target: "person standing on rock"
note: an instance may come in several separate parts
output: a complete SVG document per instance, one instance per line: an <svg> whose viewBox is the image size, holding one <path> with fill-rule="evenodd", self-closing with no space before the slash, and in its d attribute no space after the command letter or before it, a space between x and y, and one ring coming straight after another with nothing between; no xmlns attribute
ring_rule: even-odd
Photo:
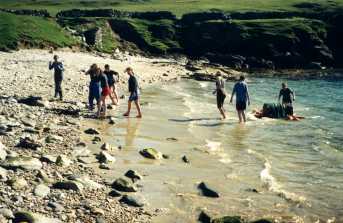
<svg viewBox="0 0 343 223"><path fill-rule="evenodd" d="M119 100L117 92L117 88L116 84L119 80L119 73L112 70L110 70L110 66L107 63L104 68L104 73L106 76L108 80L108 82L111 92L110 97L113 105L117 105L119 102Z"/></svg>
<svg viewBox="0 0 343 223"><path fill-rule="evenodd" d="M95 99L98 106L98 110L101 111L99 110L100 102L100 95L101 91L100 84L100 71L102 71L98 68L97 64L93 64L90 68L85 74L90 76L89 93L88 101L89 103L89 109L90 111L94 110L94 99Z"/></svg>
<svg viewBox="0 0 343 223"><path fill-rule="evenodd" d="M245 77L242 75L239 80L234 86L231 97L230 102L231 103L232 103L234 95L236 95L236 109L238 114L239 122L240 123L246 122L246 116L245 112L247 104L250 105L250 98L248 88L248 86L245 81Z"/></svg>
<svg viewBox="0 0 343 223"><path fill-rule="evenodd" d="M217 106L221 114L223 119L227 119L226 118L224 107L223 107L226 96L225 86L225 82L222 77L220 72L218 71L216 74L217 79L216 82L216 90L212 93L215 94L216 94L217 100Z"/></svg>
<svg viewBox="0 0 343 223"><path fill-rule="evenodd" d="M61 102L63 99L62 85L64 68L63 63L57 60L59 59L57 55L54 55L53 60L55 61L51 62L50 60L49 65L49 70L55 69L54 70L54 77L55 89L55 93L54 97L57 98L59 95Z"/></svg>
<svg viewBox="0 0 343 223"><path fill-rule="evenodd" d="M139 99L139 87L138 83L137 78L136 78L132 68L130 67L129 67L125 69L125 71L129 76L128 85L128 89L130 93L129 99L128 102L128 108L126 113L124 113L124 116L129 116L130 114L132 101L135 103L137 110L138 113L137 118L142 118L141 109Z"/></svg>

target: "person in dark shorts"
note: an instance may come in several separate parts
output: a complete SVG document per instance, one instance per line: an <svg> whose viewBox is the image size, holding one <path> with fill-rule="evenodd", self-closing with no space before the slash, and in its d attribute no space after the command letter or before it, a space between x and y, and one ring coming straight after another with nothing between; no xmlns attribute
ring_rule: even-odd
<svg viewBox="0 0 343 223"><path fill-rule="evenodd" d="M111 92L110 97L113 105L117 105L119 101L118 94L117 96L116 84L119 80L119 73L115 71L111 70L110 71L110 67L107 63L104 68L105 68L103 73L105 74L108 80L108 82Z"/></svg>
<svg viewBox="0 0 343 223"><path fill-rule="evenodd" d="M97 64L93 64L90 68L85 74L90 76L89 93L88 101L89 103L89 110L91 110L91 112L94 108L94 98L96 101L97 106L99 105L100 101L100 92L101 94L100 82L99 69Z"/></svg>
<svg viewBox="0 0 343 223"><path fill-rule="evenodd" d="M291 102L295 101L295 96L294 92L290 89L288 88L286 83L282 83L282 87L279 93L278 101L279 99L279 102L282 97L282 103L281 103L285 110L287 116L292 116L294 112L293 109L293 103Z"/></svg>
<svg viewBox="0 0 343 223"><path fill-rule="evenodd" d="M62 85L64 68L63 63L57 60L59 59L57 55L54 55L53 59L55 60L52 63L50 60L49 65L49 70L55 69L54 70L54 74L55 92L55 96L53 97L57 98L59 95L61 102L63 99Z"/></svg>
<svg viewBox="0 0 343 223"><path fill-rule="evenodd" d="M221 73L218 71L216 74L217 79L216 82L216 90L212 93L215 94L216 94L217 102L217 107L219 110L221 114L223 119L227 119L226 118L224 107L223 107L226 96L225 86L225 82L221 76Z"/></svg>
<svg viewBox="0 0 343 223"><path fill-rule="evenodd" d="M236 109L238 114L239 122L241 123L246 122L246 116L245 112L247 104L250 105L250 98L248 88L248 86L245 81L245 77L242 75L239 80L234 86L231 97L230 102L231 104L234 96L235 94L236 96Z"/></svg>
<svg viewBox="0 0 343 223"><path fill-rule="evenodd" d="M98 113L98 117L105 117L106 115L106 109L107 111L106 102L106 98L111 95L111 89L110 89L107 77L101 70L100 68L99 71L99 76L101 87L101 91L100 104Z"/></svg>
<svg viewBox="0 0 343 223"><path fill-rule="evenodd" d="M128 102L128 108L126 113L124 113L124 116L130 116L131 106L132 101L135 103L136 107L138 113L137 118L142 118L141 110L139 100L139 87L138 83L137 78L136 78L132 68L130 67L129 67L125 69L125 71L129 76L128 85L128 89L130 93L129 99Z"/></svg>

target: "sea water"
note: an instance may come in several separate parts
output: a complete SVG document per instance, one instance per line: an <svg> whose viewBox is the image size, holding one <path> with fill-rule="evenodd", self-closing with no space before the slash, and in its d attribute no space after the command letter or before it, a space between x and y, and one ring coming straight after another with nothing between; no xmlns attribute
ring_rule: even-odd
<svg viewBox="0 0 343 223"><path fill-rule="evenodd" d="M288 81L288 85L297 94L294 106L295 113L307 118L298 122L267 119L256 120L252 115L248 115L248 122L244 125L238 124L234 106L229 103L229 95L225 102L228 118L222 121L216 106L216 98L212 93L216 85L211 82L199 82L188 80L183 80L165 85L155 85L142 90L142 101L143 119L124 118L120 115L126 110L126 102L122 102L117 110L109 112L117 118L117 124L113 126L101 121L91 121L87 123L101 129L104 134L105 141L122 146L120 151L114 152L118 162L112 164L113 170L109 171L98 170L110 181L122 176L127 170L132 169L141 173L144 179L138 182L139 194L143 195L147 203L146 208L153 212L158 210L158 216L153 218L153 222L197 222L198 215L203 210L216 216L231 215L239 215L252 219L267 217L282 219L287 222L343 222L343 116L343 81L307 80ZM276 103L281 84L285 80L257 78L249 80L249 89L252 103L248 110L263 108L263 103ZM139 155L139 150L152 147L169 156L169 159L157 160L149 160ZM200 195L196 185L204 181L220 194L220 198L208 198ZM234 83L226 83L226 91L230 94ZM184 154L190 159L189 165L181 160ZM92 145L93 150L99 150L99 145ZM131 116L135 116L134 105Z"/></svg>

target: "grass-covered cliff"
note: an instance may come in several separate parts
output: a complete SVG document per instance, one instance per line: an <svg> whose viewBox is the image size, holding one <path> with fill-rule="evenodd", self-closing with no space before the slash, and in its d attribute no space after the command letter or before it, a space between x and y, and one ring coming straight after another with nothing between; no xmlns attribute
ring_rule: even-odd
<svg viewBox="0 0 343 223"><path fill-rule="evenodd" d="M306 1L298 0L283 1L279 0L267 0L243 1L220 0L215 2L208 0L184 1L158 0L108 0L102 1L92 0L74 1L68 0L56 1L24 0L16 1L2 0L0 4L0 8L15 9L14 13L19 14L31 13L27 11L18 11L18 9L44 9L45 11L32 12L37 16L24 16L0 12L0 49L14 49L21 45L37 47L52 46L59 47L77 45L92 50L109 53L113 52L117 48L130 51L139 51L143 53L165 55L172 53L180 53L196 58L206 58L213 62L219 63L238 68L248 67L257 68L313 68L323 66L342 67L343 37L341 26L343 19L343 0L333 0L329 1L319 0Z"/></svg>

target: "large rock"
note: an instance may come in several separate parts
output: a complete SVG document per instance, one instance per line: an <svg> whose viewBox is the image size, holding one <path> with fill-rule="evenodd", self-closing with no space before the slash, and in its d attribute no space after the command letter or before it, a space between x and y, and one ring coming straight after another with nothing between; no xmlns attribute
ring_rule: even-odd
<svg viewBox="0 0 343 223"><path fill-rule="evenodd" d="M101 151L98 156L98 159L100 163L107 163L114 162L116 161L115 157L114 157L105 151Z"/></svg>
<svg viewBox="0 0 343 223"><path fill-rule="evenodd" d="M163 157L162 153L158 151L153 148L147 148L142 150L141 149L140 154L146 158L153 159L161 159Z"/></svg>
<svg viewBox="0 0 343 223"><path fill-rule="evenodd" d="M121 199L119 201L126 204L130 206L137 207L143 207L146 203L146 202L145 198L140 195L123 195Z"/></svg>
<svg viewBox="0 0 343 223"><path fill-rule="evenodd" d="M57 219L51 218L46 217L39 214L34 213L26 211L19 211L14 214L14 216L13 223L62 223L61 221Z"/></svg>
<svg viewBox="0 0 343 223"><path fill-rule="evenodd" d="M40 184L36 186L34 190L34 194L37 196L42 197L46 197L50 192L50 188L46 185L44 184Z"/></svg>
<svg viewBox="0 0 343 223"><path fill-rule="evenodd" d="M136 187L127 180L123 178L119 178L115 180L112 184L112 188L118 190L118 191L127 192L135 192L137 191Z"/></svg>
<svg viewBox="0 0 343 223"><path fill-rule="evenodd" d="M19 156L17 157L13 157L9 158L4 162L0 164L2 167L10 169L14 169L33 170L40 170L42 167L42 163L36 158L29 157L23 156Z"/></svg>
<svg viewBox="0 0 343 223"><path fill-rule="evenodd" d="M7 153L6 149L7 149L0 141L0 161L2 161L6 159L7 155Z"/></svg>
<svg viewBox="0 0 343 223"><path fill-rule="evenodd" d="M209 187L206 183L202 182L198 185L198 188L203 196L215 198L218 198L219 196L219 194L214 190Z"/></svg>
<svg viewBox="0 0 343 223"><path fill-rule="evenodd" d="M69 180L67 181L62 181L58 182L53 185L53 188L58 189L71 190L81 192L84 188L83 184L80 184L82 183L75 181Z"/></svg>

